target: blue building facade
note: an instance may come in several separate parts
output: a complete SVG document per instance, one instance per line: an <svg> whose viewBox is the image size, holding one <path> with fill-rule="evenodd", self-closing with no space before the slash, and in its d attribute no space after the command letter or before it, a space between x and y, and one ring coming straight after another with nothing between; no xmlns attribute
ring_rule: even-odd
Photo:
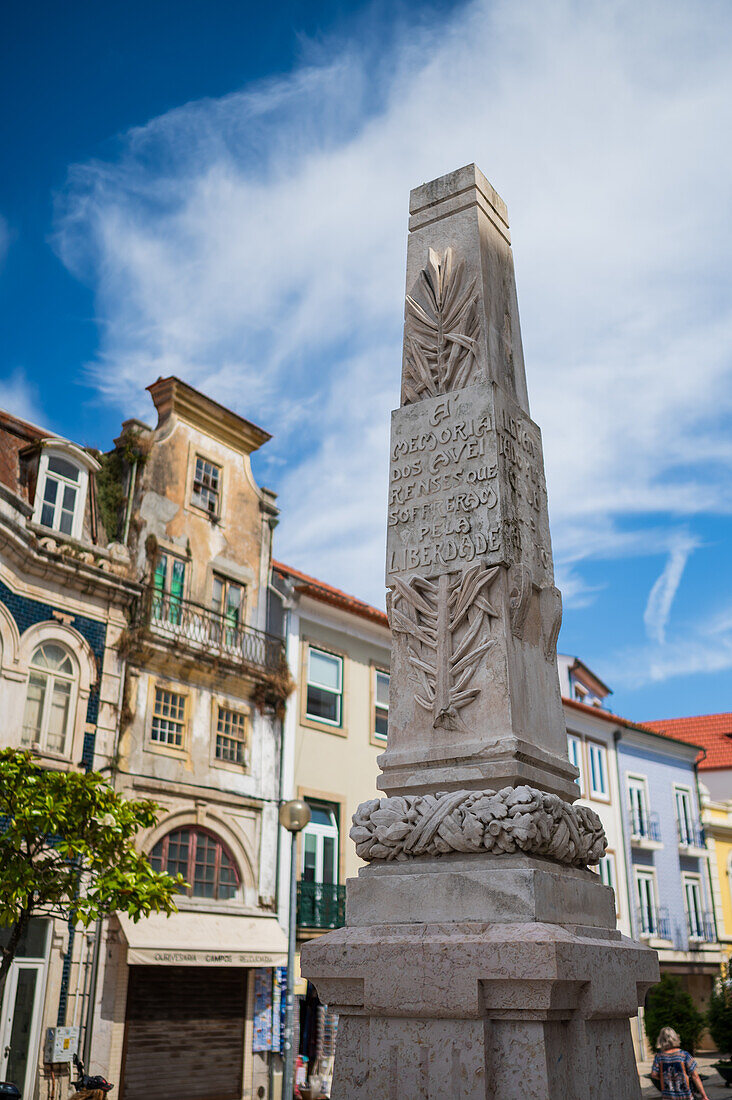
<svg viewBox="0 0 732 1100"><path fill-rule="evenodd" d="M623 812L624 841L632 934L658 950L661 972L678 976L701 1010L705 1008L721 961L712 897L710 868L702 825L695 763L699 747L625 725L616 732L618 779Z"/></svg>

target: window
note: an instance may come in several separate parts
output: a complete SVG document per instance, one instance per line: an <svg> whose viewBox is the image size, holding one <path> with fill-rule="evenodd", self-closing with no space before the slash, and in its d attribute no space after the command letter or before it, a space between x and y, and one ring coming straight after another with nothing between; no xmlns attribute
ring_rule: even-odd
<svg viewBox="0 0 732 1100"><path fill-rule="evenodd" d="M52 454L47 457L45 477L43 484L39 521L42 525L70 536L79 532L75 530L75 523L77 507L81 499L81 473L80 468L64 457Z"/></svg>
<svg viewBox="0 0 732 1100"><path fill-rule="evenodd" d="M382 670L375 669L375 678L373 732L376 739L386 742L388 731L389 695L390 674Z"/></svg>
<svg viewBox="0 0 732 1100"><path fill-rule="evenodd" d="M155 692L151 732L151 739L156 743L179 748L183 748L186 728L186 695L165 688L156 686Z"/></svg>
<svg viewBox="0 0 732 1100"><path fill-rule="evenodd" d="M54 642L45 642L36 649L31 658L22 733L22 744L27 745L37 744L49 752L64 753L70 721L73 687L75 681L73 664L70 656L64 647Z"/></svg>
<svg viewBox="0 0 732 1100"><path fill-rule="evenodd" d="M640 933L647 935L659 935L659 922L656 908L655 887L655 880L652 872L636 871L636 879L639 909L638 914Z"/></svg>
<svg viewBox="0 0 732 1100"><path fill-rule="evenodd" d="M241 585L215 574L213 580L212 604L214 612L222 620L224 644L230 648L238 646L239 638L239 628L241 621L243 606L243 590Z"/></svg>
<svg viewBox="0 0 732 1100"><path fill-rule="evenodd" d="M683 879L685 905L687 914L688 927L690 939L705 940L705 927L700 878L686 874Z"/></svg>
<svg viewBox="0 0 732 1100"><path fill-rule="evenodd" d="M688 789L675 787L675 799L679 839L679 843L686 846L696 845L697 841L691 806L691 795Z"/></svg>
<svg viewBox="0 0 732 1100"><path fill-rule="evenodd" d="M343 658L310 647L308 654L306 714L308 718L335 726L341 726L342 710L342 680Z"/></svg>
<svg viewBox="0 0 732 1100"><path fill-rule="evenodd" d="M577 781L581 794L584 794L586 790L583 763L582 746L582 742L580 738L572 734L568 734L568 753L570 761L579 771L579 776Z"/></svg>
<svg viewBox="0 0 732 1100"><path fill-rule="evenodd" d="M646 783L644 778L629 777L628 782L632 836L645 838L650 837L650 818L648 808Z"/></svg>
<svg viewBox="0 0 732 1100"><path fill-rule="evenodd" d="M338 859L339 833L336 807L326 803L321 804L309 803L311 812L311 820L303 831L302 842L301 879L305 882L324 884L338 884Z"/></svg>
<svg viewBox="0 0 732 1100"><path fill-rule="evenodd" d="M239 887L240 881L236 864L222 843L210 834L200 829L184 828L170 833L157 843L152 851L150 859L153 869L157 871L163 870L172 875L182 874L190 886L185 892L188 896L218 900L228 900L235 897Z"/></svg>
<svg viewBox="0 0 732 1100"><path fill-rule="evenodd" d="M153 580L152 618L156 620L176 624L180 623L185 584L186 564L182 559L161 551L157 559Z"/></svg>
<svg viewBox="0 0 732 1100"><path fill-rule="evenodd" d="M197 455L195 466L192 499L193 504L203 509L212 516L219 516L220 496L221 468Z"/></svg>
<svg viewBox="0 0 732 1100"><path fill-rule="evenodd" d="M242 765L246 764L247 736L247 716L242 712L219 706L217 717L216 742L215 753L216 759Z"/></svg>
<svg viewBox="0 0 732 1100"><path fill-rule="evenodd" d="M609 794L608 781L607 756L606 746L596 742L588 740L590 792L591 797L607 799Z"/></svg>
<svg viewBox="0 0 732 1100"><path fill-rule="evenodd" d="M610 852L606 852L601 858L598 868L598 873L600 878L604 885L609 886L616 890L616 875L615 858L614 854Z"/></svg>

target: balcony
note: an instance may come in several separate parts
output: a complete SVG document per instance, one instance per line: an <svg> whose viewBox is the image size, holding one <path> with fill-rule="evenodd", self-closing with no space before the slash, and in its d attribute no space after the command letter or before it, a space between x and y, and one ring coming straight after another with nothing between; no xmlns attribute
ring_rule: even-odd
<svg viewBox="0 0 732 1100"><path fill-rule="evenodd" d="M307 882L301 880L297 884L297 927L303 929L328 930L342 927L345 923L345 899L346 889L344 885L323 883Z"/></svg>
<svg viewBox="0 0 732 1100"><path fill-rule="evenodd" d="M701 912L693 914L688 914L688 932L690 944L709 943L715 942L717 938L714 919L712 914L708 912Z"/></svg>
<svg viewBox="0 0 732 1100"><path fill-rule="evenodd" d="M666 909L656 909L644 906L636 912L637 924L639 937L654 940L671 941L671 923Z"/></svg>
<svg viewBox="0 0 732 1100"><path fill-rule="evenodd" d="M157 640L185 650L200 659L209 658L228 661L239 666L251 666L269 672L281 670L285 660L284 645L280 638L249 626L228 621L225 616L201 605L160 591L150 587L138 606L136 624Z"/></svg>
<svg viewBox="0 0 732 1100"><path fill-rule="evenodd" d="M679 848L683 854L700 857L706 856L706 846L705 833L701 823L681 820L677 823Z"/></svg>
<svg viewBox="0 0 732 1100"><path fill-rule="evenodd" d="M632 807L629 812L631 831L631 845L638 848L649 850L655 850L663 847L660 830L658 815L647 811L641 812Z"/></svg>

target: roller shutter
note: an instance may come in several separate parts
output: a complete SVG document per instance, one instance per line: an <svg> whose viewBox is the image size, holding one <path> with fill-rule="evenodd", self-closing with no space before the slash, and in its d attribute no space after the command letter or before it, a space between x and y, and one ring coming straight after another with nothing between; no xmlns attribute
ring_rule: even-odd
<svg viewBox="0 0 732 1100"><path fill-rule="evenodd" d="M120 1100L145 1100L153 1096L158 1100L240 1100L242 1093L243 1053L246 1005L246 969L220 968L131 966L129 975L122 1077Z"/></svg>

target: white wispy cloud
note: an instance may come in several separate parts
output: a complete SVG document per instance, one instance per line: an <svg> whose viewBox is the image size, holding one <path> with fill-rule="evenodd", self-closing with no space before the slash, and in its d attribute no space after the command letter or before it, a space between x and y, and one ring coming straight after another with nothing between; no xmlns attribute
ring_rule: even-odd
<svg viewBox="0 0 732 1100"><path fill-rule="evenodd" d="M122 136L118 160L75 166L59 206L56 246L69 268L95 285L102 336L99 357L89 368L102 394L126 411L145 409L143 387L158 374L176 373L277 433L258 469L280 490L279 556L377 602L382 602L388 412L398 399L408 189L475 160L510 205L532 413L543 429L554 540L560 571L575 602L593 599L581 569L586 558L659 552L684 516L732 513L732 447L727 423L732 407L732 313L730 287L732 149L719 136L732 130L732 13L722 0L699 6L686 0L597 0L579 6L571 0L476 0L416 29L399 26L385 45L372 38L319 43L293 74L224 97L185 105ZM646 614L650 632L661 639L683 567L672 554Z"/></svg>
<svg viewBox="0 0 732 1100"><path fill-rule="evenodd" d="M7 410L14 415L38 425L45 426L44 417L40 406L37 386L28 378L23 370L17 369L8 375L0 378L0 408Z"/></svg>
<svg viewBox="0 0 732 1100"><path fill-rule="evenodd" d="M644 622L648 636L662 646L666 639L666 628L674 598L677 592L689 556L700 542L687 532L678 532L672 539L666 564L663 570L650 590L644 614Z"/></svg>
<svg viewBox="0 0 732 1100"><path fill-rule="evenodd" d="M677 632L674 637L659 644L657 640L647 645L629 647L621 654L609 659L606 671L614 684L633 689L649 684L661 684L676 677L712 674L732 670L732 602L719 611L696 622L684 624L684 629Z"/></svg>

